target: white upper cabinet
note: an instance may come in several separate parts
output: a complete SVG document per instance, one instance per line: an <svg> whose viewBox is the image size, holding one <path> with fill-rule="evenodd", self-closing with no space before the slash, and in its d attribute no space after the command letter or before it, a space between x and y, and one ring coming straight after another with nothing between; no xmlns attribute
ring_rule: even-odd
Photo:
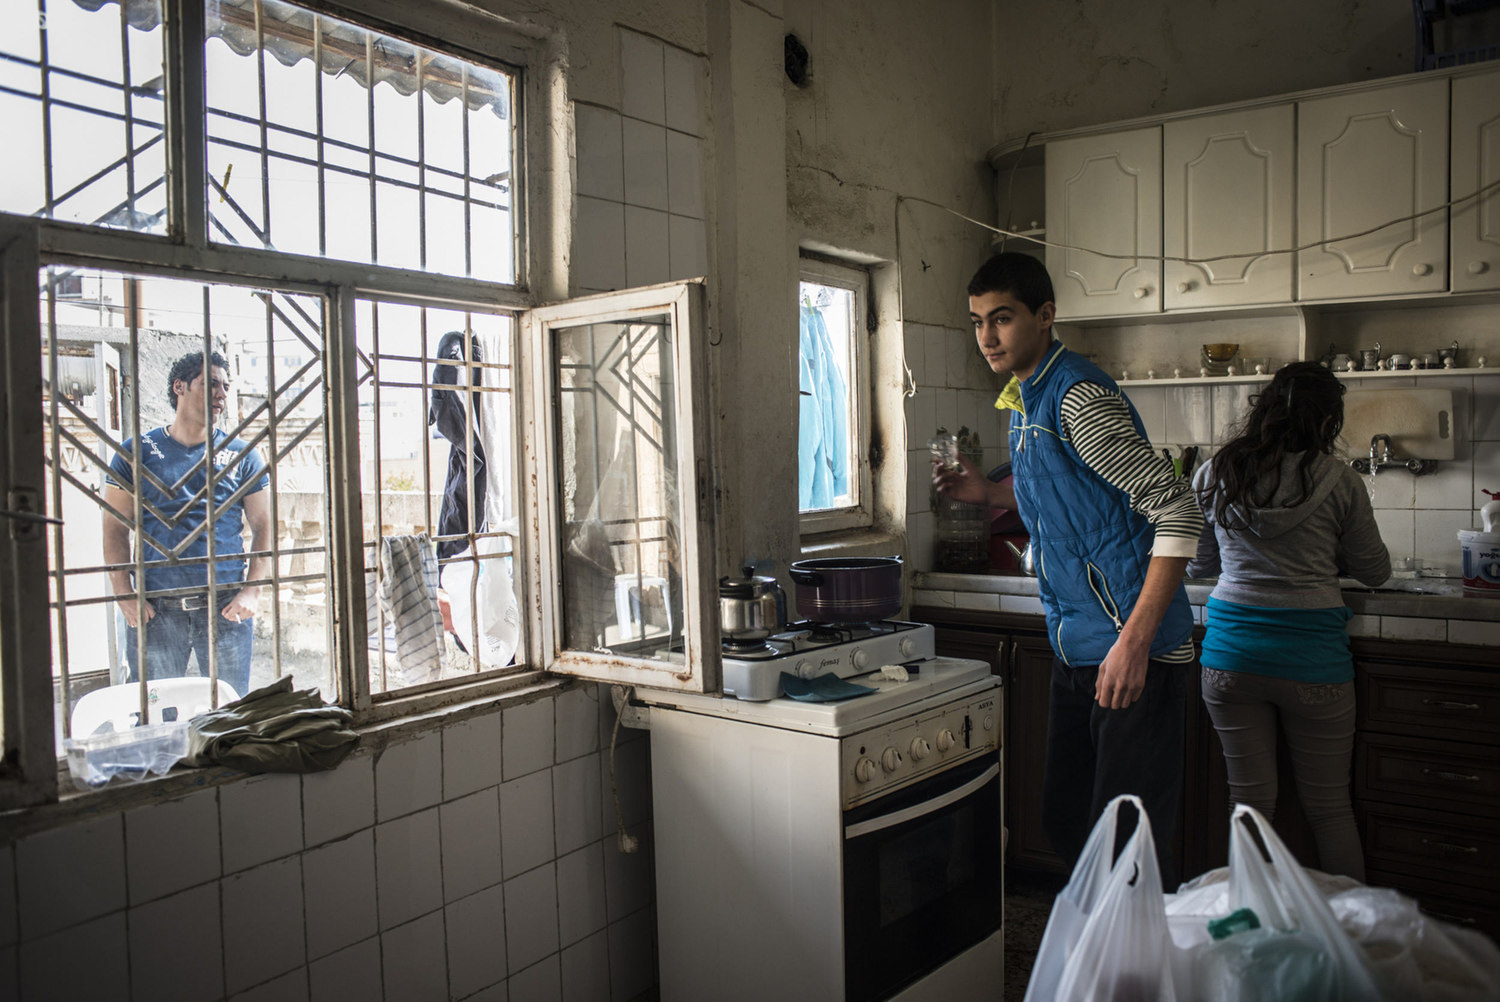
<svg viewBox="0 0 1500 1002"><path fill-rule="evenodd" d="M1048 241L1047 253L1046 262L1054 282L1058 312L1061 319L1151 313L1161 311L1161 128L1155 127L1048 142L1046 157L1046 197Z"/></svg>
<svg viewBox="0 0 1500 1002"><path fill-rule="evenodd" d="M1453 80L1452 105L1452 198L1460 201L1451 209L1452 289L1456 292L1500 289L1500 190L1493 190L1478 199L1464 197L1500 181L1500 72L1459 78Z"/></svg>
<svg viewBox="0 0 1500 1002"><path fill-rule="evenodd" d="M1221 306L1289 302L1293 296L1293 254L1283 252L1293 246L1294 213L1295 119L1291 104L1166 122L1163 135L1164 193L1164 302L1167 310L1188 310Z"/></svg>
<svg viewBox="0 0 1500 1002"><path fill-rule="evenodd" d="M1442 292L1447 284L1447 233L1445 205L1448 179L1448 78L1430 80L1303 101L1298 105L1298 244L1321 244L1298 253L1298 298L1308 300Z"/></svg>

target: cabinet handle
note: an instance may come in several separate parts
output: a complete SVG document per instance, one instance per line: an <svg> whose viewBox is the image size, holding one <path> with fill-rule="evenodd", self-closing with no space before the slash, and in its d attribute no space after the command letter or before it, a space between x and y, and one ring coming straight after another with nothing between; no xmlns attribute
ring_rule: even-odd
<svg viewBox="0 0 1500 1002"><path fill-rule="evenodd" d="M1484 260L1474 260L1469 263L1467 270L1472 275L1479 275L1485 273L1489 268L1488 262Z"/></svg>
<svg viewBox="0 0 1500 1002"><path fill-rule="evenodd" d="M1431 264L1427 263L1419 263L1413 267L1413 274L1420 277L1425 276L1431 273L1433 269Z"/></svg>
<svg viewBox="0 0 1500 1002"><path fill-rule="evenodd" d="M1423 837L1420 842L1424 845L1430 846L1444 851L1468 854L1478 854L1478 847L1462 845L1438 840L1430 839Z"/></svg>
<svg viewBox="0 0 1500 1002"><path fill-rule="evenodd" d="M1186 293L1190 291L1194 288L1196 283L1189 281L1182 281L1177 284L1176 288L1178 293Z"/></svg>
<svg viewBox="0 0 1500 1002"><path fill-rule="evenodd" d="M1424 775L1430 775L1440 779L1461 781L1468 782L1476 782L1480 781L1481 776L1472 774L1463 774L1449 771L1437 770L1430 768L1424 768L1422 771Z"/></svg>
<svg viewBox="0 0 1500 1002"><path fill-rule="evenodd" d="M1133 294L1135 299L1140 300L1145 299L1150 293L1152 289L1148 286L1144 286L1136 289Z"/></svg>
<svg viewBox="0 0 1500 1002"><path fill-rule="evenodd" d="M1446 710L1454 710L1477 711L1482 708L1479 704L1470 703L1448 700L1440 700L1428 698L1423 698L1422 704Z"/></svg>

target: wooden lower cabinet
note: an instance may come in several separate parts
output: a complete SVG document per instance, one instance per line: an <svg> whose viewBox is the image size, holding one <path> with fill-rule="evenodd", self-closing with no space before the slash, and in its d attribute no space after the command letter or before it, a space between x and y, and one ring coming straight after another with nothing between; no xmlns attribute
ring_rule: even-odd
<svg viewBox="0 0 1500 1002"><path fill-rule="evenodd" d="M1358 639L1354 643L1358 708L1352 791L1366 862L1368 884L1402 890L1435 916L1472 925L1500 939L1500 663L1495 648ZM1005 814L1009 833L1008 864L1022 869L1064 873L1064 863L1052 850L1040 822L1052 653L1040 617L923 607L912 610L913 620L934 624L939 655L985 659L1005 682ZM1230 804L1222 748L1202 703L1197 672L1192 673L1186 699L1182 843L1182 872L1187 878L1227 863ZM1287 747L1279 742L1276 831L1304 866L1318 867L1317 847L1299 804Z"/></svg>
<svg viewBox="0 0 1500 1002"><path fill-rule="evenodd" d="M1494 648L1444 646L1388 641L1355 641L1359 713L1354 764L1354 795L1370 884L1395 888L1416 899L1429 913L1479 929L1500 939L1500 746L1500 658Z"/></svg>

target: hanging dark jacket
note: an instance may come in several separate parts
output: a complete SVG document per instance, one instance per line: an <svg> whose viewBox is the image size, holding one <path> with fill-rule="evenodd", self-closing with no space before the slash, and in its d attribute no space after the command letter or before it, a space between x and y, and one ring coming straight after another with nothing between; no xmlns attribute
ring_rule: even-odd
<svg viewBox="0 0 1500 1002"><path fill-rule="evenodd" d="M438 527L439 535L467 534L469 530L469 506L472 500L475 533L485 528L485 456L481 438L481 393L471 391L470 412L472 416L472 490L466 485L465 470L468 465L469 435L466 431L465 401L460 392L437 388L442 385L452 386L459 383L464 367L437 363L432 374L433 387L428 420L451 444ZM436 357L446 360L464 361L463 332L453 331L442 335ZM464 539L438 542L437 555L441 559L463 552L468 545ZM471 339L471 362L482 361L478 337ZM482 385L483 370L473 365L469 385Z"/></svg>

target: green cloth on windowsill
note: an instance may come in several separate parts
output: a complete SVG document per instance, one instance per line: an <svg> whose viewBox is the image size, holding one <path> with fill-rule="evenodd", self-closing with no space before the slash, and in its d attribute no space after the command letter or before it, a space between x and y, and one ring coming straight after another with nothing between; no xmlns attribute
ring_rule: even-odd
<svg viewBox="0 0 1500 1002"><path fill-rule="evenodd" d="M252 773L283 772L304 773L335 768L356 746L359 735L350 728L352 713L341 707L322 703L316 689L293 691L291 676L286 676L231 703L190 719L189 752L180 764L192 766L222 765Z"/></svg>

